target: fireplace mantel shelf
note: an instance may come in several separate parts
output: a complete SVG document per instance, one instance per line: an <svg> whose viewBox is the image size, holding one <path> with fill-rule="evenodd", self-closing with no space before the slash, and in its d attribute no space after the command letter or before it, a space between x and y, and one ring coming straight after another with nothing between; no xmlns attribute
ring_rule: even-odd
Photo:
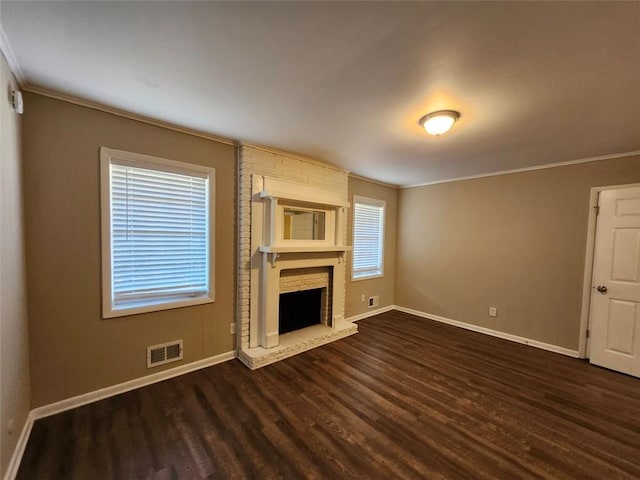
<svg viewBox="0 0 640 480"><path fill-rule="evenodd" d="M327 252L343 252L350 251L354 248L350 246L291 246L293 247L285 246L259 246L259 251L263 253L304 253Z"/></svg>
<svg viewBox="0 0 640 480"><path fill-rule="evenodd" d="M270 246L260 246L259 250L261 253L270 255L271 268L275 268L280 255L290 253L326 253L335 252L340 254L339 258L339 262L342 263L347 251L351 251L354 247L346 246Z"/></svg>

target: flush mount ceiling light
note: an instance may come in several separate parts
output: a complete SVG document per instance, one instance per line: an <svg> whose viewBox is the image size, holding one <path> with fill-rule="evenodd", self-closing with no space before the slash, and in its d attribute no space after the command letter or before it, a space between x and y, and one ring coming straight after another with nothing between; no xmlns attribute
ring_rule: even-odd
<svg viewBox="0 0 640 480"><path fill-rule="evenodd" d="M449 131L455 122L460 116L459 112L451 110L443 110L430 113L426 115L419 120L419 123L425 128L426 132L432 135L438 136Z"/></svg>

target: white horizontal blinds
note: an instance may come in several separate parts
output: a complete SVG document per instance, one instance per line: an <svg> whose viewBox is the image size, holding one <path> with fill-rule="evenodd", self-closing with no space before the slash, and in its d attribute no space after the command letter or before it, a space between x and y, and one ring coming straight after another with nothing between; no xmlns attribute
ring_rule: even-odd
<svg viewBox="0 0 640 480"><path fill-rule="evenodd" d="M160 166L148 168L112 163L110 168L111 182L111 221L112 299L115 309L156 300L172 300L206 295L209 289L208 266L209 262L208 247L208 178L206 174L198 172L187 174L172 172L170 168L159 170Z"/></svg>
<svg viewBox="0 0 640 480"><path fill-rule="evenodd" d="M353 277L355 278L376 275L380 275L382 271L383 229L384 206L356 202L354 206L354 225L353 260Z"/></svg>

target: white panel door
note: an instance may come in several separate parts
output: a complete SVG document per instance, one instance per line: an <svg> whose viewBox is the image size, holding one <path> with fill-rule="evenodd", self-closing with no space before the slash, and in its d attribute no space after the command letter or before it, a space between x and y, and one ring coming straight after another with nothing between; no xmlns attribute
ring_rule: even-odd
<svg viewBox="0 0 640 480"><path fill-rule="evenodd" d="M640 187L614 190L607 190L600 192L599 202L600 210L597 220L590 316L590 362L628 374L640 377Z"/></svg>

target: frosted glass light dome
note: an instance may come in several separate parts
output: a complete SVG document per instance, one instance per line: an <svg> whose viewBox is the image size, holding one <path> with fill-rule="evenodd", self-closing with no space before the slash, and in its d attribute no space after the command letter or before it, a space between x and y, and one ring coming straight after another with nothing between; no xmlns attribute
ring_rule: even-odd
<svg viewBox="0 0 640 480"><path fill-rule="evenodd" d="M424 127L427 133L438 136L449 131L455 122L460 116L459 112L448 110L442 110L444 111L439 111L428 114L421 118L419 123Z"/></svg>

